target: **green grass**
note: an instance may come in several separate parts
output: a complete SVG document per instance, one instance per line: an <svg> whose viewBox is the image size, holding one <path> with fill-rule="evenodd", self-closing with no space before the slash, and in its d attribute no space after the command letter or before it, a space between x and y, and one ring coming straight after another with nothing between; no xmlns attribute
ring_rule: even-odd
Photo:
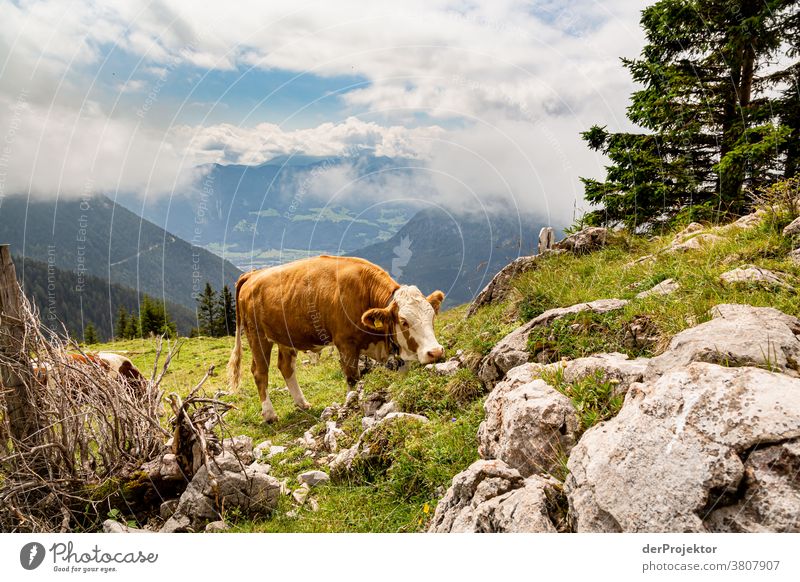
<svg viewBox="0 0 800 582"><path fill-rule="evenodd" d="M793 315L800 315L800 297L794 291L722 286L717 278L723 272L748 263L785 273L793 284L800 284L800 269L786 258L793 244L780 233L786 220L781 218L753 230L728 230L720 243L681 254L658 254L672 240L673 234L648 239L614 232L610 246L582 257L565 254L545 257L536 269L515 279L516 296L505 303L482 308L475 316L464 320L465 306L450 310L436 319L437 336L450 356L460 349L474 371L481 357L511 330L546 310L604 298L622 298L632 300L624 309L603 315L579 314L533 334L530 345L535 353L546 347L551 359L580 357L601 351L624 351L633 356L658 354L675 333L706 320L711 307L720 303L745 303L758 306L771 306ZM234 531L293 532L386 532L425 530L436 503L454 476L477 458L476 430L483 417L483 387L469 368L448 379L416 366L405 374L377 368L365 377L365 393L382 392L399 403L404 411L426 415L428 423L396 422L370 436L377 456L369 466L360 467L344 481L335 481L312 491L320 509L313 513L307 505L297 512L286 497L273 515L254 519L234 514L225 515ZM235 393L222 396L236 407L226 418L231 435L248 434L256 443L267 439L288 449L270 461L273 474L295 486L297 474L316 465L294 441L306 431L321 431L320 412L333 402L344 403L347 388L335 354L327 349L318 365L304 364L305 355L298 356L298 379L313 409L297 411L272 358L269 395L281 420L269 426L262 423L257 392L249 371L250 353L245 348L241 388ZM207 394L227 391L224 373L233 339L194 338L185 340L164 381L163 389L185 395L213 364L215 372L206 385ZM616 414L623 403L610 382L594 376L570 385L557 373L545 379L571 399L579 414L582 431ZM149 374L155 356L152 341L132 340L88 348L125 351L138 366ZM636 319L647 318L660 341L646 349L631 349L624 340L625 327ZM668 278L675 278L682 287L672 295L637 300L634 295ZM341 423L346 436L340 439L340 447L350 446L361 434L361 414L353 413ZM633 260L645 255L655 255L655 260L631 265Z"/></svg>

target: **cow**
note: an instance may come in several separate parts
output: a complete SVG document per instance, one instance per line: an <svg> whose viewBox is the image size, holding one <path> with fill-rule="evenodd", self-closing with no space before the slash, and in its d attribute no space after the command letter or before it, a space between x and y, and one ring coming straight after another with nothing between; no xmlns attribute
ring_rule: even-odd
<svg viewBox="0 0 800 582"><path fill-rule="evenodd" d="M134 365L129 358L119 354L111 352L96 352L83 354L82 353L74 354L69 354L70 358L77 363L94 365L103 369L109 376L121 378L130 387L139 389L144 389L147 385L147 381L141 373Z"/></svg>
<svg viewBox="0 0 800 582"><path fill-rule="evenodd" d="M304 411L310 408L297 381L295 369L297 350L320 351L324 345L334 344L340 355L340 363L348 385L353 386L359 380L359 356L364 354L383 363L393 354L405 361L417 361L426 365L442 358L445 351L434 336L433 321L445 296L438 290L425 297L416 286L398 284L381 268L364 259L321 255L243 274L236 283L236 327L235 342L228 364L229 385L234 392L239 386L242 348L241 337L245 333L253 355L251 368L259 393L264 422L272 422L278 419L268 395L268 372L273 344L278 344L278 366L296 406Z"/></svg>

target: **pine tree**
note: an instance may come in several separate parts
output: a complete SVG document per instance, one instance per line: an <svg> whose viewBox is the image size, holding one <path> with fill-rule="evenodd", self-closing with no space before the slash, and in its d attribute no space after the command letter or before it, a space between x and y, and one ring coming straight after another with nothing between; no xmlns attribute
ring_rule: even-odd
<svg viewBox="0 0 800 582"><path fill-rule="evenodd" d="M228 286L224 285L219 298L219 312L220 316L219 329L219 335L234 335L236 327L236 320L235 303L234 298Z"/></svg>
<svg viewBox="0 0 800 582"><path fill-rule="evenodd" d="M128 315L127 311L124 306L125 305L120 305L117 313L117 317L114 334L117 339L127 339L128 327Z"/></svg>
<svg viewBox="0 0 800 582"><path fill-rule="evenodd" d="M174 337L177 333L175 323L169 319L164 302L156 300L144 294L140 308L139 323L139 331L142 337L153 335L164 335L168 337Z"/></svg>
<svg viewBox="0 0 800 582"><path fill-rule="evenodd" d="M622 59L635 81L644 87L633 94L627 117L648 132L643 134L608 132L605 127L594 126L582 134L590 148L608 155L611 162L604 182L583 178L587 200L602 207L587 215L588 223L624 224L635 227L669 221L681 212L689 217L710 218L747 211L748 200L744 190L754 190L796 170L790 168L791 151L796 152L797 119L790 106L798 101L796 67L786 67L786 59L795 57L800 49L800 19L794 0L695 0L662 0L642 11L641 23L646 33L647 43L638 59Z"/></svg>
<svg viewBox="0 0 800 582"><path fill-rule="evenodd" d="M217 303L216 293L211 286L209 282L206 282L204 290L197 298L197 307L198 329L200 335L211 336L217 336L219 329L219 319L218 317L219 307Z"/></svg>
<svg viewBox="0 0 800 582"><path fill-rule="evenodd" d="M96 344L100 341L95 327L92 322L88 322L84 329L84 344Z"/></svg>

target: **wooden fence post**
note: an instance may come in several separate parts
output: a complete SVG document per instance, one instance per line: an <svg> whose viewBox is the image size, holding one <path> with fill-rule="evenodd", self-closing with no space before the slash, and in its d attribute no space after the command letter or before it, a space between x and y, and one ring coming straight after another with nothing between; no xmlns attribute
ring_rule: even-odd
<svg viewBox="0 0 800 582"><path fill-rule="evenodd" d="M8 244L0 244L0 355L0 388L5 394L10 432L15 441L29 445L33 444L30 439L36 440L38 435L37 416L28 388L32 378L32 372L29 354L25 354L25 325L23 320L21 291L16 278L15 269Z"/></svg>

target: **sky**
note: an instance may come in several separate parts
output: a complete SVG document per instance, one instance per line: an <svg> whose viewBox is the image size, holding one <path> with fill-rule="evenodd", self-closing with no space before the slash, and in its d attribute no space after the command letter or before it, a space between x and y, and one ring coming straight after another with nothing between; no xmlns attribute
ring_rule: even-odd
<svg viewBox="0 0 800 582"><path fill-rule="evenodd" d="M259 164L283 154L352 155L361 152L420 161L438 193L438 203L450 209L521 209L547 215L553 225L565 225L584 207L579 176L602 177L604 159L583 144L578 133L597 123L618 131L632 129L624 114L633 85L619 58L638 56L645 40L637 22L644 3L631 0L532 1L491 0L321 1L102 1L0 1L0 196L23 193L33 197L73 197L96 193L134 192L143 196L183 195L202 177L204 163Z"/></svg>

